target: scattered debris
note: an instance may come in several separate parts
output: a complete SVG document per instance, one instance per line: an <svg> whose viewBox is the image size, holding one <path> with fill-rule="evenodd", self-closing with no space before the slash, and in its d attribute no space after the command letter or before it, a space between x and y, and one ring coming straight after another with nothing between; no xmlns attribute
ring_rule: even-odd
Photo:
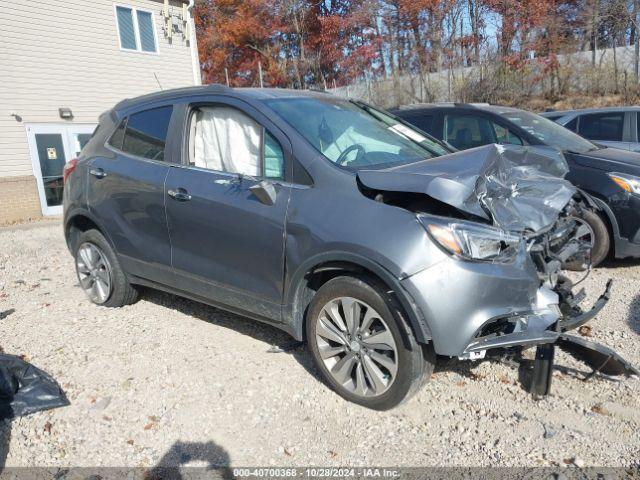
<svg viewBox="0 0 640 480"><path fill-rule="evenodd" d="M267 351L267 353L286 353L297 349L304 345L304 342L294 341L281 346L273 344Z"/></svg>
<svg viewBox="0 0 640 480"><path fill-rule="evenodd" d="M592 327L588 325L584 325L580 327L579 326L578 333L581 335L587 337L592 337L593 335L592 331Z"/></svg>
<svg viewBox="0 0 640 480"><path fill-rule="evenodd" d="M3 320L16 311L14 308L9 309L4 311L0 311L0 320Z"/></svg>
<svg viewBox="0 0 640 480"><path fill-rule="evenodd" d="M92 409L100 410L104 410L111 402L112 397L108 396L101 399L97 401L93 398L91 403L93 404Z"/></svg>
<svg viewBox="0 0 640 480"><path fill-rule="evenodd" d="M584 362L594 370L583 380L588 380L592 376L598 372L607 375L617 376L620 375L631 376L633 375L640 376L640 371L611 349L603 345L597 344L572 335L564 334L558 338L557 344L560 348L578 360Z"/></svg>
<svg viewBox="0 0 640 480"><path fill-rule="evenodd" d="M605 415L610 415L610 412L601 404L597 404L593 406L592 405L591 411L598 414Z"/></svg>
<svg viewBox="0 0 640 480"><path fill-rule="evenodd" d="M549 439L554 437L555 436L557 432L553 426L547 424L543 424L544 431L544 435L542 436L546 439Z"/></svg>

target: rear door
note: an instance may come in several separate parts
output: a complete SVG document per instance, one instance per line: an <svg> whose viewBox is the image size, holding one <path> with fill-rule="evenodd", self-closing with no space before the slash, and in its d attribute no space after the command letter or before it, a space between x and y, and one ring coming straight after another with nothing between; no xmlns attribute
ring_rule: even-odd
<svg viewBox="0 0 640 480"><path fill-rule="evenodd" d="M577 124L577 133L582 136L603 145L615 148L625 149L630 150L630 142L624 140L629 138L624 132L630 130L630 122L626 117L625 112L603 112L597 113L583 114L579 116Z"/></svg>
<svg viewBox="0 0 640 480"><path fill-rule="evenodd" d="M285 179L289 169L291 148L287 137L262 114L243 102L228 98L216 98L208 102L186 105L183 165L172 165L167 180L166 209L172 248L172 263L179 288L215 303L269 320L280 321L283 288L285 221L291 186Z"/></svg>
<svg viewBox="0 0 640 480"><path fill-rule="evenodd" d="M631 126L631 130L632 134L630 140L630 150L637 152L640 152L640 119L637 111L632 111L627 113L630 119Z"/></svg>
<svg viewBox="0 0 640 480"><path fill-rule="evenodd" d="M170 264L170 246L164 204L165 181L169 171L171 159L164 153L170 151L167 139L173 109L173 105L158 105L126 116L109 139L106 146L112 155L93 158L89 166L88 201L90 210L100 221L109 235L113 243L125 270L134 275L165 284L172 284L172 272Z"/></svg>

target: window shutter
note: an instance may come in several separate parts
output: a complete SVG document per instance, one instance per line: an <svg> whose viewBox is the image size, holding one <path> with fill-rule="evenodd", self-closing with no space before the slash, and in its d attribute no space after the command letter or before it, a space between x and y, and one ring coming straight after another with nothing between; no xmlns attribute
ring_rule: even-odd
<svg viewBox="0 0 640 480"><path fill-rule="evenodd" d="M132 10L128 8L118 6L116 7L117 13L118 26L121 48L128 49L136 50L137 48L132 14Z"/></svg>

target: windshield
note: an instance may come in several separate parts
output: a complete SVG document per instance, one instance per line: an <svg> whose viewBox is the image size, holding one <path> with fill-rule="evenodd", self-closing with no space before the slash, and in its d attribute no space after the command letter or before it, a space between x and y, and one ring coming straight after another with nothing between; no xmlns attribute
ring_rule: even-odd
<svg viewBox="0 0 640 480"><path fill-rule="evenodd" d="M349 101L327 96L323 99L308 97L288 98L268 100L264 102L296 130L331 162L342 167L355 170L370 167L385 167L394 165L411 163L449 153L436 142L426 137L421 133L376 110L361 106Z"/></svg>
<svg viewBox="0 0 640 480"><path fill-rule="evenodd" d="M531 134L547 145L555 147L563 151L569 151L583 153L599 149L596 145L554 122L539 115L524 111L507 111L501 113L501 115Z"/></svg>

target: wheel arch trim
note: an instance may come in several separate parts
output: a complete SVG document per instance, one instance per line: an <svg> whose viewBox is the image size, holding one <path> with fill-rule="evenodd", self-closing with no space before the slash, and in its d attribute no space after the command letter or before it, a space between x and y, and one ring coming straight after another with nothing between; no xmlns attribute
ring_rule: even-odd
<svg viewBox="0 0 640 480"><path fill-rule="evenodd" d="M403 310L413 334L418 342L425 343L432 339L430 329L421 311L411 296L402 286L399 279L381 265L359 254L341 251L320 253L308 259L297 268L290 279L286 293L286 302L283 306L283 319L290 319L291 333L297 339L301 341L304 337L304 326L306 310L311 299L305 300L304 294L307 284L306 280L310 275L325 270L339 270L356 272L364 270L372 273L387 287L393 292ZM328 264L334 264L329 267L322 267Z"/></svg>
<svg viewBox="0 0 640 480"><path fill-rule="evenodd" d="M71 226L78 217L84 217L86 218L96 225L101 234L105 237L111 247L116 251L112 240L108 232L100 221L89 211L83 208L76 208L65 214L64 221L64 232L65 240L67 244L67 248L71 251L69 232Z"/></svg>

